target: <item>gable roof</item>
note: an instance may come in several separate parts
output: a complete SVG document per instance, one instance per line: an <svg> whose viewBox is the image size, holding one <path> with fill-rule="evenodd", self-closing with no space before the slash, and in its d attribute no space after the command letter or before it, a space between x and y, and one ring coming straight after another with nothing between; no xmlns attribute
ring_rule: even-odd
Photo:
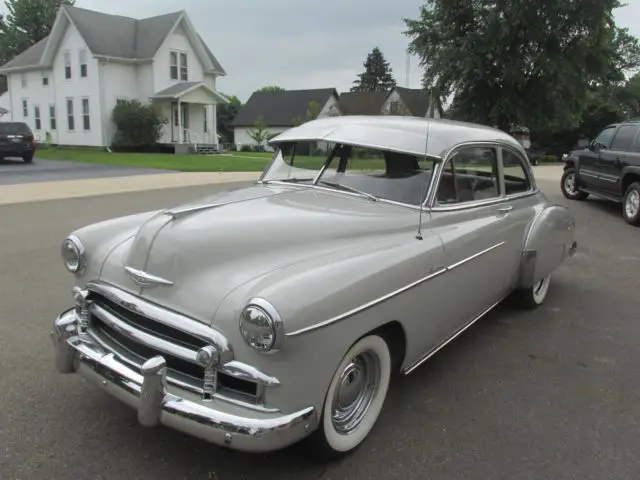
<svg viewBox="0 0 640 480"><path fill-rule="evenodd" d="M56 23L60 21L60 12L63 12L78 31L94 55L134 60L145 60L153 58L163 42L180 19L187 15L184 11L177 12L141 19L135 19L117 15L113 15L68 5L62 5ZM24 68L42 66L43 57L48 41L54 36L50 34L47 38L42 40L1 67L3 70L11 68ZM194 32L196 39L200 41L207 57L211 62L216 73L223 75L227 74L200 35Z"/></svg>
<svg viewBox="0 0 640 480"><path fill-rule="evenodd" d="M433 112L434 106L433 101L431 105L426 93L423 89L413 89L395 86L395 90L410 111L413 116L421 117L425 117L428 112Z"/></svg>
<svg viewBox="0 0 640 480"><path fill-rule="evenodd" d="M254 92L237 114L231 125L235 127L245 127L254 125L258 118L262 117L267 125L273 127L293 127L295 117L305 117L310 102L315 101L323 108L332 95L337 99L338 95L335 88L325 88L323 89L289 90L274 92Z"/></svg>
<svg viewBox="0 0 640 480"><path fill-rule="evenodd" d="M366 91L361 91L357 92L345 92L341 94L339 99L340 105L343 115L377 115L381 114L382 107L387 96L387 92L379 91L370 92Z"/></svg>

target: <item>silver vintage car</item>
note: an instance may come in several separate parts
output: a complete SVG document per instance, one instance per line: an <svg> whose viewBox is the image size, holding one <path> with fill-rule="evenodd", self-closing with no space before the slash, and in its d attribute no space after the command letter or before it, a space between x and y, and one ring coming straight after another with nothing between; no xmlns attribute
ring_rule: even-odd
<svg viewBox="0 0 640 480"><path fill-rule="evenodd" d="M576 250L574 219L567 208L550 203L538 189L524 149L514 138L496 129L460 122L396 116L349 116L312 120L278 135L271 142L277 150L255 184L173 208L127 216L90 225L73 232L62 244L63 263L75 278L72 307L58 316L51 331L58 372L79 373L136 410L140 425L164 425L227 448L264 453L304 440L312 443L311 452L330 458L352 451L367 437L381 412L392 373L409 374L503 300L523 308L535 308L545 300L552 273Z"/></svg>

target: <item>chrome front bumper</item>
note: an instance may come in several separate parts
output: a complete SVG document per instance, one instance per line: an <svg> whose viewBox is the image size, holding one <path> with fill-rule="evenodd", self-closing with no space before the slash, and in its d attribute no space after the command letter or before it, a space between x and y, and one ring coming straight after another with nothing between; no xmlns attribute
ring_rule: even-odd
<svg viewBox="0 0 640 480"><path fill-rule="evenodd" d="M317 415L314 407L309 407L297 412L287 415L252 412L247 416L239 416L237 407L231 411L229 407L215 401L206 406L167 391L166 375L167 371L165 359L159 354L143 363L140 374L121 361L114 353L107 351L87 335L78 333L78 319L75 310L71 309L61 314L55 321L50 334L55 350L55 365L60 373L78 373L102 386L110 394L137 410L139 423L149 427L161 424L220 446L224 446L238 450L257 453L282 449L304 438L317 426Z"/></svg>

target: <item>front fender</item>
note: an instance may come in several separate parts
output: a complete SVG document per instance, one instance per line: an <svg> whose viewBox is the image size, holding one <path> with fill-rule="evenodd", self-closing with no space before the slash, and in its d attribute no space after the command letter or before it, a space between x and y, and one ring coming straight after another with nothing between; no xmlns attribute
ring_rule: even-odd
<svg viewBox="0 0 640 480"><path fill-rule="evenodd" d="M547 204L537 214L530 226L525 240L519 282L519 288L527 288L532 286L541 279L550 274L569 256L573 254L575 231L575 220L569 209L561 205Z"/></svg>

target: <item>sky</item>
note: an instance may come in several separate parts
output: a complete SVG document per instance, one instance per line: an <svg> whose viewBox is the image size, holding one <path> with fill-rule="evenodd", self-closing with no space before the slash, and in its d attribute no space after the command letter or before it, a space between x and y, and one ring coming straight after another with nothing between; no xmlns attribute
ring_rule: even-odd
<svg viewBox="0 0 640 480"><path fill-rule="evenodd" d="M414 18L418 16L421 0L326 0L320 1L296 0L76 0L76 6L108 13L140 18L184 10L228 74L218 80L218 89L228 95L237 95L244 103L255 89L268 85L277 85L287 89L323 88L334 87L340 92L347 91L363 68L367 54L377 45L390 63L399 86L420 87L421 70L415 57L410 57L408 77L406 48L409 40L402 32L406 29L403 18ZM629 28L634 35L640 38L640 0L625 0L629 5L616 10L616 20L619 26ZM0 8L2 14L6 10L2 1Z"/></svg>

